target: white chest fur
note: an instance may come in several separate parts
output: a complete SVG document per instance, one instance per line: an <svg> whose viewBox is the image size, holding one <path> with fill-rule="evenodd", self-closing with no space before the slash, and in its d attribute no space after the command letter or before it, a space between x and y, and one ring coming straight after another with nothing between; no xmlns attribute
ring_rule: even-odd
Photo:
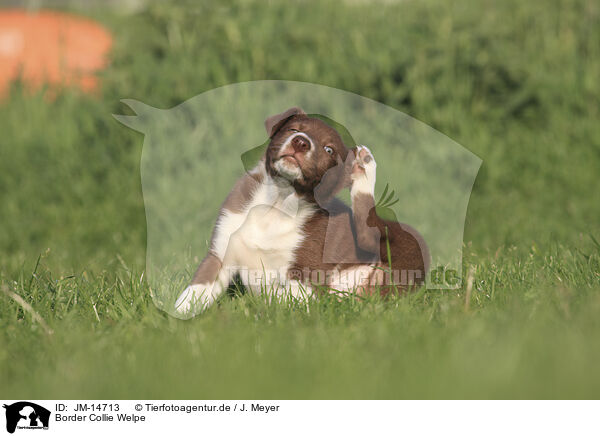
<svg viewBox="0 0 600 436"><path fill-rule="evenodd" d="M238 272L244 284L256 291L265 285L269 286L284 282L287 272L295 257L295 252L302 242L304 236L302 229L305 222L314 212L314 206L298 197L290 185L277 186L269 177L253 193L252 199L240 214L224 211L217 224L217 233L213 243L213 251L221 259L229 277Z"/></svg>

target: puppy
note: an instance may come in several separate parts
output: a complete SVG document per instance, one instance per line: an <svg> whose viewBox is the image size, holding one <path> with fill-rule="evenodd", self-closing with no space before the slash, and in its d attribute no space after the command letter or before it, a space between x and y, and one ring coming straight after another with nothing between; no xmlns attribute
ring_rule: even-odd
<svg viewBox="0 0 600 436"><path fill-rule="evenodd" d="M256 167L240 179L222 205L212 236L209 251L198 267L191 283L177 299L175 309L182 314L197 314L211 304L229 285L235 275L239 275L243 284L253 292L269 291L276 295L287 294L297 298L307 298L318 290L343 293L400 292L424 282L429 259L427 248L421 236L409 226L382 219L376 213L374 194L376 174L376 161L366 146L347 148L336 130L318 118L310 117L298 107L266 119L265 127L270 140L265 154ZM348 186L351 194L351 209L334 196Z"/></svg>

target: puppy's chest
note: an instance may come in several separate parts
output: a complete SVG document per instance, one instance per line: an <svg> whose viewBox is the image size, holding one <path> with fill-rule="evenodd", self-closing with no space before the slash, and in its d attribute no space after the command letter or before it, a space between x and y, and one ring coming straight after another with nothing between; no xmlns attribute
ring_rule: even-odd
<svg viewBox="0 0 600 436"><path fill-rule="evenodd" d="M282 192L273 185L260 185L253 195L252 199L240 216L241 224L238 230L231 235L227 252L227 259L238 265L249 268L271 270L287 268L293 263L296 251L301 244L305 236L302 229L306 221L314 212L314 207L298 197L292 192Z"/></svg>

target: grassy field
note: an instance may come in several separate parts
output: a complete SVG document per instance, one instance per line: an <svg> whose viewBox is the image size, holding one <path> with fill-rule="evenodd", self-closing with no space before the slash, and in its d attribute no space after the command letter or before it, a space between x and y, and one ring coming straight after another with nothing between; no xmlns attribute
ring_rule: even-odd
<svg viewBox="0 0 600 436"><path fill-rule="evenodd" d="M0 398L599 398L600 392L600 265L600 201L597 188L600 171L600 7L591 0L552 0L544 3L430 0L379 5L356 2L217 2L204 4L153 2L133 14L88 9L85 13L103 22L116 36L110 67L102 73L103 87L96 97L66 90L52 100L26 91L17 82L0 109ZM144 276L146 229L139 168L143 136L117 123L110 114L128 112L119 99L132 98L166 109L209 89L231 83L260 79L301 80L345 89L388 104L436 128L481 157L484 161L474 187L465 227L464 270L472 270L473 287L452 291L422 291L404 298L366 301L318 299L306 307L291 303L269 304L254 296L226 298L203 315L185 323L169 317L153 305ZM12 297L19 295L44 321L37 319ZM229 186L215 186L214 195L222 199Z"/></svg>

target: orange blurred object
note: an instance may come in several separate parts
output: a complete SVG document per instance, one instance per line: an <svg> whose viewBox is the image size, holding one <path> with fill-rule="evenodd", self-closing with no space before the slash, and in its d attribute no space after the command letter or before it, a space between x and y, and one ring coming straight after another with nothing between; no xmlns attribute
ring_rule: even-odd
<svg viewBox="0 0 600 436"><path fill-rule="evenodd" d="M98 80L94 72L104 67L107 61L106 57L112 44L112 38L107 30L92 20L69 14L49 11L29 12L17 9L5 10L0 9L0 96L5 94L11 81L19 77L34 90L43 84L76 86L87 92L91 92L98 88Z"/></svg>

